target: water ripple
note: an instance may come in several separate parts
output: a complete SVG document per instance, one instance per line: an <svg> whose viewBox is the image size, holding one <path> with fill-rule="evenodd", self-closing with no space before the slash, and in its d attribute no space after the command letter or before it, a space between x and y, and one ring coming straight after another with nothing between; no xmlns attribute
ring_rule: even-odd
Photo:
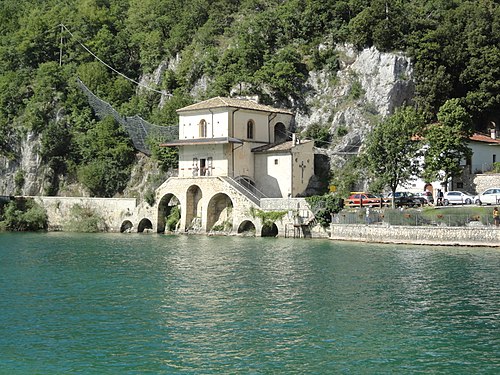
<svg viewBox="0 0 500 375"><path fill-rule="evenodd" d="M500 252L489 249L457 249L345 244L328 241L308 241L279 239L125 235L83 235L51 233L47 234L0 234L0 374L35 373L113 374L174 373L288 373L496 373L500 366L499 318L500 314Z"/></svg>

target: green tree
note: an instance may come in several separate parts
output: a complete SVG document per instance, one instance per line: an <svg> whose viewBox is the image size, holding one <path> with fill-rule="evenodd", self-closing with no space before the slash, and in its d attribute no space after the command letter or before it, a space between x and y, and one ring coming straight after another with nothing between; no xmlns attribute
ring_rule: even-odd
<svg viewBox="0 0 500 375"><path fill-rule="evenodd" d="M470 159L472 152L468 145L469 138L473 133L471 125L471 117L461 105L459 99L450 99L441 107L438 113L438 123L429 126L424 133L424 137L426 146L424 154L424 167L423 176L425 180L429 181L440 180L445 189L450 178L458 176L462 173L462 169L460 165L461 161Z"/></svg>
<svg viewBox="0 0 500 375"><path fill-rule="evenodd" d="M394 195L397 187L409 180L417 171L417 166L416 161L419 144L413 137L420 132L423 124L423 117L413 109L409 107L405 107L397 110L394 114L383 121L376 126L368 138L364 155L364 161L368 170L373 178L376 186L381 188L388 187Z"/></svg>
<svg viewBox="0 0 500 375"><path fill-rule="evenodd" d="M321 147L326 148L329 146L331 139L331 135L328 126L325 126L318 123L314 123L309 126L304 133L305 137L314 140L314 145L317 147Z"/></svg>
<svg viewBox="0 0 500 375"><path fill-rule="evenodd" d="M363 177L366 173L363 167L361 158L357 156L351 156L343 166L334 168L331 173L332 176L331 183L336 189L336 193L338 196L346 198Z"/></svg>
<svg viewBox="0 0 500 375"><path fill-rule="evenodd" d="M160 144L163 143L161 138L153 135L148 138L147 143L150 149L152 154L151 156L159 162L161 169L165 172L173 168L178 168L178 149L173 147L161 147Z"/></svg>
<svg viewBox="0 0 500 375"><path fill-rule="evenodd" d="M122 191L125 187L130 176L130 172L135 153L129 137L115 120L110 117L108 117L97 123L95 127L89 130L84 134L80 135L77 140L82 160L78 172L78 178L90 191L95 196L110 197Z"/></svg>
<svg viewBox="0 0 500 375"><path fill-rule="evenodd" d="M19 199L10 202L4 207L3 222L1 226L10 231L33 231L46 230L48 225L48 217L44 208L31 199Z"/></svg>
<svg viewBox="0 0 500 375"><path fill-rule="evenodd" d="M279 51L266 61L260 70L256 74L256 78L262 85L266 85L270 87L275 95L281 98L294 97L298 97L307 77L307 70L301 60L300 54L291 46Z"/></svg>
<svg viewBox="0 0 500 375"><path fill-rule="evenodd" d="M305 198L320 225L326 228L331 222L332 215L342 210L343 206L343 201L340 197L330 194L320 195L322 196L317 195Z"/></svg>

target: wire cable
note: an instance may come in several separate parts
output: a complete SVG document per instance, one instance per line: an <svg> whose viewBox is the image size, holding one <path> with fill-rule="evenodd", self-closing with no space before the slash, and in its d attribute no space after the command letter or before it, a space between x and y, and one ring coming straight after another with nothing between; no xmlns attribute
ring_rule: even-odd
<svg viewBox="0 0 500 375"><path fill-rule="evenodd" d="M120 72L105 62L91 51L90 49L81 42L75 36L62 22L59 26L63 28L75 41L91 55L101 63L114 72L131 82L132 82L138 86L143 88L163 95L172 96L172 94L167 93L163 91L157 90L141 83L131 78Z"/></svg>

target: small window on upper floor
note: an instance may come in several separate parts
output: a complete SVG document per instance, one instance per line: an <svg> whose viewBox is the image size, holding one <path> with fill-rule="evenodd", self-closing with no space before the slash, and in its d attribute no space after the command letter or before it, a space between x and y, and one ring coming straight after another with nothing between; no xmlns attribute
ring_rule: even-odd
<svg viewBox="0 0 500 375"><path fill-rule="evenodd" d="M247 123L247 139L253 139L254 137L254 124L253 120L249 120Z"/></svg>
<svg viewBox="0 0 500 375"><path fill-rule="evenodd" d="M204 138L207 137L207 124L205 120L203 118L199 123L199 136L200 138Z"/></svg>

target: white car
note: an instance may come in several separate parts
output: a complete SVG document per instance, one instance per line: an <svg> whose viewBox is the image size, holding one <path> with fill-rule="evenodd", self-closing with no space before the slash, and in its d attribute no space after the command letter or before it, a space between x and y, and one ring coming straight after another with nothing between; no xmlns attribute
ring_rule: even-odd
<svg viewBox="0 0 500 375"><path fill-rule="evenodd" d="M476 201L474 195L465 192L457 191L449 191L444 193L443 202L444 206L455 204L471 204Z"/></svg>
<svg viewBox="0 0 500 375"><path fill-rule="evenodd" d="M482 193L478 195L474 198L474 202L478 205L485 204L500 204L500 188L491 188L486 190Z"/></svg>

